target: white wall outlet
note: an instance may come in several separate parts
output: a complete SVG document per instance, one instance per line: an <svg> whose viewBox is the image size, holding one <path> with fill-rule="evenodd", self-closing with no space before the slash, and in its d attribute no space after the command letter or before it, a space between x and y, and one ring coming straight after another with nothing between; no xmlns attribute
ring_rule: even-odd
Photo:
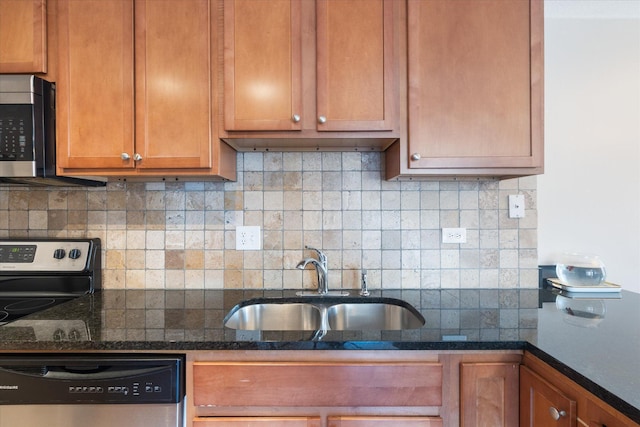
<svg viewBox="0 0 640 427"><path fill-rule="evenodd" d="M466 228L442 228L442 243L455 243L459 244L462 243L466 243Z"/></svg>
<svg viewBox="0 0 640 427"><path fill-rule="evenodd" d="M236 229L236 250L261 250L261 234L259 226L237 226Z"/></svg>
<svg viewBox="0 0 640 427"><path fill-rule="evenodd" d="M520 194L518 195L508 195L509 201L509 218L525 218L525 200L524 195Z"/></svg>

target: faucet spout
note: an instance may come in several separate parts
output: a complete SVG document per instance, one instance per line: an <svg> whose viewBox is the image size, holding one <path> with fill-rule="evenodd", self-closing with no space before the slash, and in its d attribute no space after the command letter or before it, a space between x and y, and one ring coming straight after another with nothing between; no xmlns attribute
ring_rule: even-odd
<svg viewBox="0 0 640 427"><path fill-rule="evenodd" d="M320 295L327 295L329 290L328 285L328 270L325 262L319 261L314 258L306 258L299 262L296 267L297 269L304 270L308 264L312 264L315 268L317 273L318 291ZM320 259L327 260L323 253Z"/></svg>

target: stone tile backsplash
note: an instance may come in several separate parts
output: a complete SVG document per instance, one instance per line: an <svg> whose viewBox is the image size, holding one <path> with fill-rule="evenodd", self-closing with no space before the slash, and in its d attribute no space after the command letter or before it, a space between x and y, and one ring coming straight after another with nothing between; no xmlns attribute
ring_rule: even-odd
<svg viewBox="0 0 640 427"><path fill-rule="evenodd" d="M0 186L0 237L100 237L103 241L104 288L117 289L314 288L316 281L314 270L295 270L297 262L312 253L303 249L305 245L323 249L329 258L329 287L358 289L361 270L366 268L370 288L537 288L537 221L535 176L509 180L383 181L381 153L253 152L238 154L238 182L192 182L170 181L138 182L110 182L106 188L49 188ZM235 226L258 225L263 231L263 251L235 251ZM509 219L507 206L508 194L524 194L527 207L524 219ZM466 227L467 244L441 244L441 227Z"/></svg>

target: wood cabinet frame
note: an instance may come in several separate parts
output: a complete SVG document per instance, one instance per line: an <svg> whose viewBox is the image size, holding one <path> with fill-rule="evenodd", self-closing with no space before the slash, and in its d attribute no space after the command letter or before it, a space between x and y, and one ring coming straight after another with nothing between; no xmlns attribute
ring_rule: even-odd
<svg viewBox="0 0 640 427"><path fill-rule="evenodd" d="M48 69L47 56L48 49L47 36L48 21L47 16L47 0L0 0L0 73L22 73L27 74L46 73Z"/></svg>
<svg viewBox="0 0 640 427"><path fill-rule="evenodd" d="M453 5L446 2L439 3L426 0L408 0L408 36L406 72L407 78L407 108L408 126L402 133L401 139L386 150L386 178L454 176L461 175L473 176L506 177L521 176L542 173L544 160L543 121L544 116L543 99L543 0L528 0L529 7L527 21L531 27L528 36L528 87L518 93L529 96L529 102L525 105L521 100L514 104L527 108L529 133L525 140L521 138L518 150L511 152L508 138L498 143L487 137L480 138L478 147L464 148L466 141L463 133L456 132L450 136L453 141L458 141L460 147L451 150L444 140L424 140L424 132L412 128L416 125L423 128L429 126L429 121L421 103L430 101L429 96L422 93L427 86L421 80L420 67L426 67L419 55L411 52L428 52L429 43L420 39L420 29L429 26L420 20L419 8L428 4ZM485 113L481 106L482 98L476 97L468 100L473 107L468 111L465 98L451 97L448 103L454 109L460 107L460 117L472 117L481 121L485 119L477 118ZM452 75L433 82L440 96L446 98L451 85L456 85L457 76ZM495 128L501 127L501 116L485 118ZM447 123L454 120L443 112L438 112L440 121ZM435 147L436 151L420 150L420 146ZM422 73L427 80L429 68L424 68ZM437 67L440 63L432 61L428 66ZM483 73L492 75L490 71L480 68ZM471 80L479 78L470 73ZM474 30L464 28L468 33ZM441 71L434 67L435 73ZM437 108L438 102L432 102ZM494 147L499 147L494 154ZM465 58L463 51L459 54Z"/></svg>

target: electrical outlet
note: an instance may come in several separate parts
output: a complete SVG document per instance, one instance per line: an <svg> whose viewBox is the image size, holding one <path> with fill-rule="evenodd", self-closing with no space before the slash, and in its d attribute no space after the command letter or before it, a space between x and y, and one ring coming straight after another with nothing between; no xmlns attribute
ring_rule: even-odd
<svg viewBox="0 0 640 427"><path fill-rule="evenodd" d="M442 228L442 243L455 243L459 244L462 243L466 243L466 228Z"/></svg>
<svg viewBox="0 0 640 427"><path fill-rule="evenodd" d="M237 226L236 229L236 250L261 250L261 235L259 226Z"/></svg>

